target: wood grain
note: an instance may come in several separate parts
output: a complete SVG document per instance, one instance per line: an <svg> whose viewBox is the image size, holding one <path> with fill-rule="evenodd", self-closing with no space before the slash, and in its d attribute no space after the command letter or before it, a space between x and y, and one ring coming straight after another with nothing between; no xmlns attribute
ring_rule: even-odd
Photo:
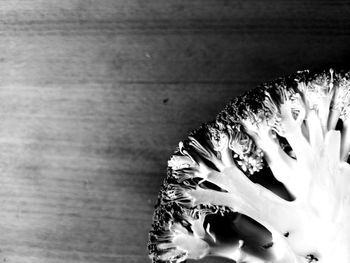
<svg viewBox="0 0 350 263"><path fill-rule="evenodd" d="M336 67L348 67L350 31L349 5L347 1L296 1L158 0L59 0L0 0L0 149L0 234L0 261L26 263L94 262L133 263L148 262L146 246L153 210L160 184L165 175L166 162L177 142L184 138L188 131L213 118L229 99L262 82L305 68ZM206 259L202 262L227 262L220 259Z"/></svg>

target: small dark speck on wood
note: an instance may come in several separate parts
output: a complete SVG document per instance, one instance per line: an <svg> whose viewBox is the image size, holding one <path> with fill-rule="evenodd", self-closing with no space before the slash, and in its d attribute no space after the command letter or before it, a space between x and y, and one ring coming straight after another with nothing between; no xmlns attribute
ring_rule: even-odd
<svg viewBox="0 0 350 263"><path fill-rule="evenodd" d="M169 98L165 98L164 100L163 98L163 104L167 104L167 103L169 100Z"/></svg>

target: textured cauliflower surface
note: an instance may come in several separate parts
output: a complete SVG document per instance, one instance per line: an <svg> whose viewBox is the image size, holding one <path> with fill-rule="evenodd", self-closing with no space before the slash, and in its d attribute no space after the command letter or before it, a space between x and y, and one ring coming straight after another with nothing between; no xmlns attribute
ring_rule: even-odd
<svg viewBox="0 0 350 263"><path fill-rule="evenodd" d="M215 121L205 124L182 141L169 161L167 177L164 181L155 210L149 244L150 256L154 262L182 262L188 259L200 259L206 256L217 256L229 258L237 262L293 262L350 263L350 168L348 161L350 146L350 72L330 70L320 72L303 71L262 85L239 97L233 99L217 117Z"/></svg>

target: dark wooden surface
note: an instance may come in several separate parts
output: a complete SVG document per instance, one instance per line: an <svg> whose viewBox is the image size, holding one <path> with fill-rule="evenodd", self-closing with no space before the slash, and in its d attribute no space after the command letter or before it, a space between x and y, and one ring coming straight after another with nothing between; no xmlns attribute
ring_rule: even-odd
<svg viewBox="0 0 350 263"><path fill-rule="evenodd" d="M143 263L148 262L146 246L153 208L162 179L165 175L166 162L176 144L191 130L212 119L228 100L261 82L302 69L335 66L348 67L350 31L350 6L348 1L301 1L155 0L37 0L0 0L0 7L0 206L0 261L7 262ZM207 259L202 262L226 262L218 259Z"/></svg>

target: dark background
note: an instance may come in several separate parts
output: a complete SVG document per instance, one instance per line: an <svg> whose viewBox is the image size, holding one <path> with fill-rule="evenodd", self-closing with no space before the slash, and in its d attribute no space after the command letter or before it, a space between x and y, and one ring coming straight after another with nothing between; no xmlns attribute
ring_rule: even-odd
<svg viewBox="0 0 350 263"><path fill-rule="evenodd" d="M306 68L348 67L350 31L350 6L348 1L289 1L169 0L37 0L1 0L0 5L0 246L0 261L8 262L81 263L141 263L148 262L146 246L154 205L169 157L177 143L203 122L212 120L230 98L236 96L262 82ZM207 259L202 262L226 262L218 259Z"/></svg>

